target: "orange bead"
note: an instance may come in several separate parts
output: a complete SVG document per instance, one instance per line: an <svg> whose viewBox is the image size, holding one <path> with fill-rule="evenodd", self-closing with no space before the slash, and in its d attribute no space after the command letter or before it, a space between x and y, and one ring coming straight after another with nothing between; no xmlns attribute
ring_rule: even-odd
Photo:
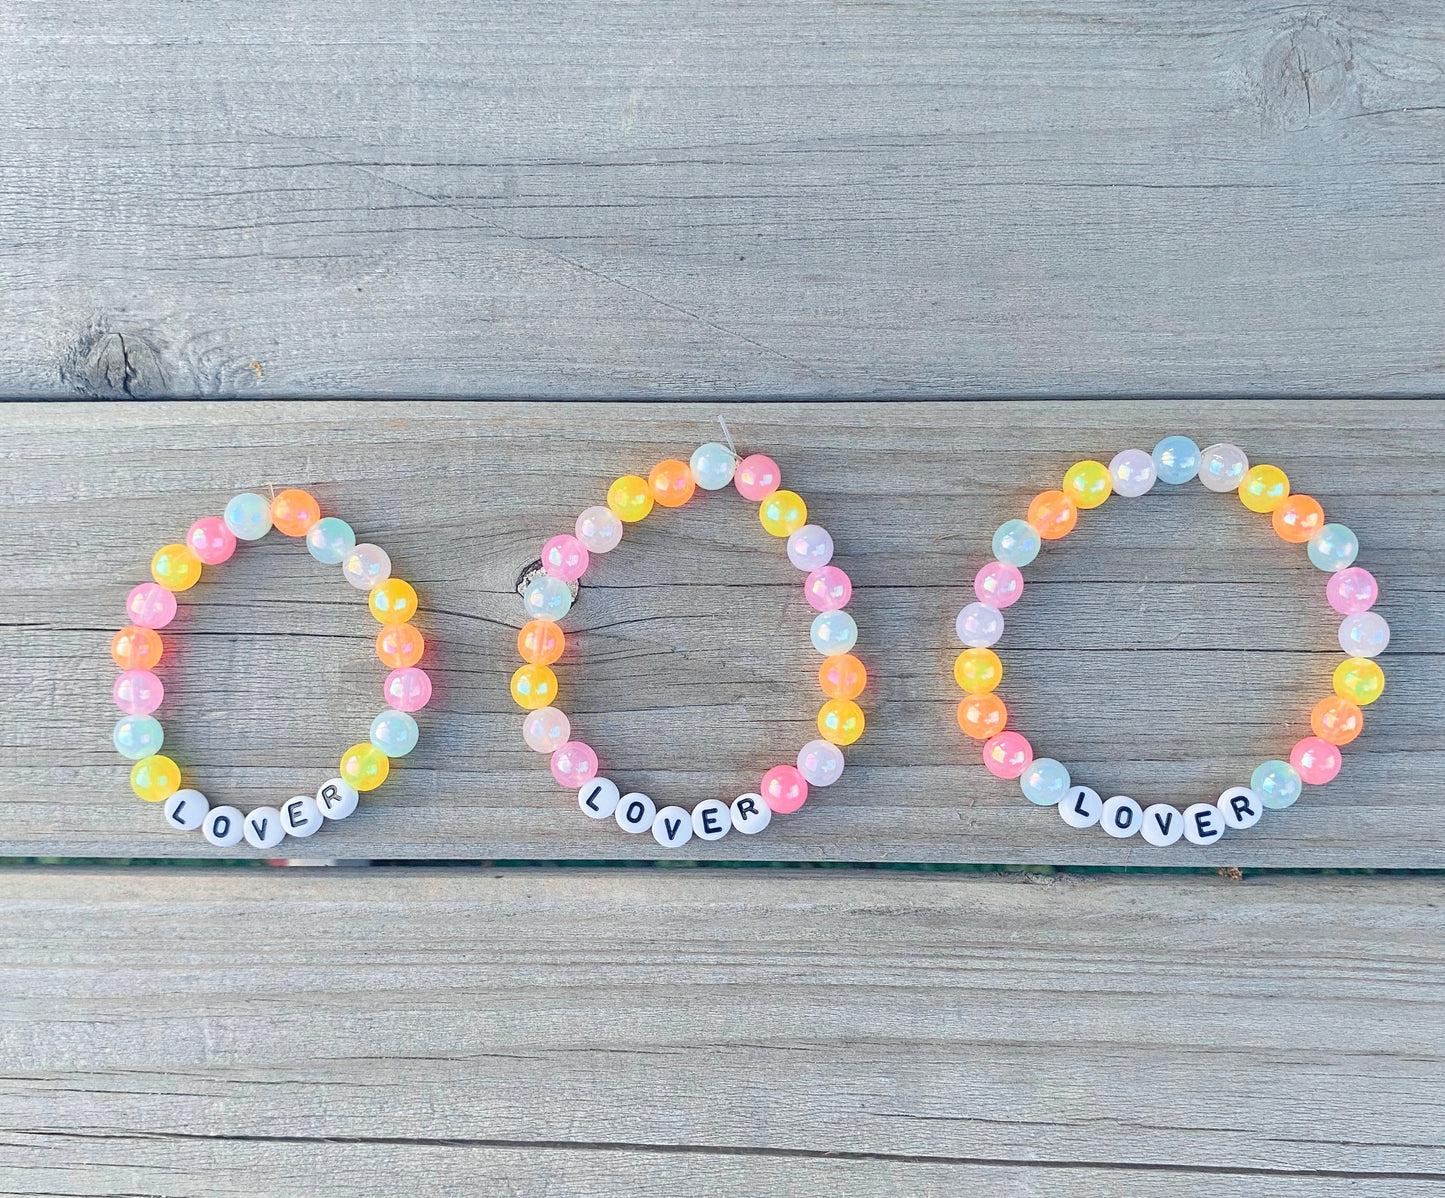
<svg viewBox="0 0 1445 1198"><path fill-rule="evenodd" d="M850 653L831 655L823 660L819 672L819 682L822 692L831 699L844 700L854 699L864 690L867 680L866 670L862 662Z"/></svg>
<svg viewBox="0 0 1445 1198"><path fill-rule="evenodd" d="M517 643L519 654L526 663L537 665L549 665L559 659L565 646L565 636L562 629L554 622L542 619L535 619L523 625L518 634Z"/></svg>
<svg viewBox="0 0 1445 1198"><path fill-rule="evenodd" d="M1324 526L1324 513L1321 505L1314 498L1301 494L1291 494L1272 513L1272 522L1275 533L1289 543L1303 543L1308 541Z"/></svg>
<svg viewBox="0 0 1445 1198"><path fill-rule="evenodd" d="M271 514L274 527L286 535L296 537L304 536L320 517L319 504L315 498L303 490L287 489L276 495L272 502Z"/></svg>
<svg viewBox="0 0 1445 1198"><path fill-rule="evenodd" d="M648 483L655 501L666 507L677 507L686 503L695 494L696 482L689 465L679 460L669 459L657 463L649 474Z"/></svg>
<svg viewBox="0 0 1445 1198"><path fill-rule="evenodd" d="M967 696L959 705L957 712L958 723L964 732L973 739L985 740L1002 731L1007 724L1007 707L993 692Z"/></svg>
<svg viewBox="0 0 1445 1198"><path fill-rule="evenodd" d="M393 669L407 668L416 665L423 655L425 647L424 635L414 626L408 623L384 626L376 637L376 652L381 662Z"/></svg>
<svg viewBox="0 0 1445 1198"><path fill-rule="evenodd" d="M1311 713L1311 726L1314 734L1322 740L1337 746L1348 744L1358 736L1363 728L1363 713L1360 707L1351 700L1336 695L1320 700Z"/></svg>
<svg viewBox="0 0 1445 1198"><path fill-rule="evenodd" d="M114 635L111 644L111 655L116 665L122 670L152 670L160 660L163 652L163 643L158 633L149 628L132 625L123 628Z"/></svg>
<svg viewBox="0 0 1445 1198"><path fill-rule="evenodd" d="M1027 522L1034 527L1042 538L1048 540L1059 539L1067 535L1076 526L1078 510L1074 502L1059 489L1039 493L1030 503L1027 515Z"/></svg>

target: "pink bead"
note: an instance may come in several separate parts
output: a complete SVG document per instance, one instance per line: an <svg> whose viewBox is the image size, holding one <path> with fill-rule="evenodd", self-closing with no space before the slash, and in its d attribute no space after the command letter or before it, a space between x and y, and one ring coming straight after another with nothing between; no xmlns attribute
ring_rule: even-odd
<svg viewBox="0 0 1445 1198"><path fill-rule="evenodd" d="M774 460L762 454L755 454L741 460L735 468L734 483L739 493L748 500L761 501L778 489L781 481L780 469Z"/></svg>
<svg viewBox="0 0 1445 1198"><path fill-rule="evenodd" d="M1021 734L1011 731L1003 731L985 741L982 752L984 765L995 776L1004 779L1018 779L1033 761L1033 752L1030 742Z"/></svg>
<svg viewBox="0 0 1445 1198"><path fill-rule="evenodd" d="M1017 567L998 561L991 561L981 568L975 578L974 589L979 602L1001 609L1011 605L1021 597L1024 584L1023 576Z"/></svg>
<svg viewBox="0 0 1445 1198"><path fill-rule="evenodd" d="M808 784L798 769L789 765L780 765L772 768L764 774L761 787L761 792L769 807L775 813L788 814L796 811L805 803L808 793Z"/></svg>
<svg viewBox="0 0 1445 1198"><path fill-rule="evenodd" d="M542 551L543 571L550 576L566 582L576 581L585 573L589 564L589 552L582 542L573 534L559 534L546 541Z"/></svg>
<svg viewBox="0 0 1445 1198"><path fill-rule="evenodd" d="M153 629L163 628L171 622L177 611L177 602L174 593L154 582L147 582L137 586L129 593L125 609L130 622L136 625Z"/></svg>
<svg viewBox="0 0 1445 1198"><path fill-rule="evenodd" d="M1340 771L1342 764L1342 756L1338 747L1316 736L1309 736L1298 741L1291 751L1289 760L1303 782L1310 785L1323 785L1334 779Z"/></svg>
<svg viewBox="0 0 1445 1198"><path fill-rule="evenodd" d="M804 584L807 601L816 610L821 612L843 609L851 599L852 589L850 577L839 568L829 564L809 572Z"/></svg>
<svg viewBox="0 0 1445 1198"><path fill-rule="evenodd" d="M152 672L145 670L128 670L119 674L113 685L113 697L118 708L128 715L148 715L156 710L163 700L164 688L159 678Z"/></svg>
<svg viewBox="0 0 1445 1198"><path fill-rule="evenodd" d="M1348 615L1362 613L1370 609L1378 598L1379 590L1377 581L1367 569L1353 566L1331 574L1327 586L1327 597L1330 604L1337 612Z"/></svg>
<svg viewBox="0 0 1445 1198"><path fill-rule="evenodd" d="M426 672L418 667L406 667L393 670L387 675L384 684L384 696L389 705L399 711L414 712L425 707L432 696L432 685Z"/></svg>
<svg viewBox="0 0 1445 1198"><path fill-rule="evenodd" d="M204 517L194 522L187 533L186 543L200 560L205 565L218 565L229 559L234 553L237 543L236 537L219 517Z"/></svg>
<svg viewBox="0 0 1445 1198"><path fill-rule="evenodd" d="M551 772L560 785L568 789L578 789L597 776L598 760L596 753L589 745L579 741L569 741L553 752L550 761Z"/></svg>

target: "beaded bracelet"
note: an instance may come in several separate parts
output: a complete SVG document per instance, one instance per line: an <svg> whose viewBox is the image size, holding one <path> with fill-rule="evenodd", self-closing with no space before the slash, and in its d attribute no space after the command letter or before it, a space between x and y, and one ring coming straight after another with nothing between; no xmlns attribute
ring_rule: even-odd
<svg viewBox="0 0 1445 1198"><path fill-rule="evenodd" d="M407 581L391 577L390 557L378 545L358 544L351 525L334 517L321 517L318 501L304 490L288 489L268 501L256 493L240 493L227 504L222 517L203 517L190 526L184 543L165 545L151 559L152 582L136 585L125 602L130 624L114 635L110 654L121 671L113 686L114 701L124 714L112 731L115 748L134 763L130 775L131 788L143 801L164 802L164 817L172 827L190 832L198 828L211 845L231 848L243 839L258 849L274 849L287 835L303 839L317 832L325 819L343 820L357 808L359 793L380 787L390 772L390 759L408 754L418 742L418 727L412 715L431 699L431 682L416 664L424 652L424 637L410 622L417 609L417 593ZM226 562L241 541L259 541L273 526L289 537L304 537L309 553L323 564L340 565L346 582L367 593L368 608L383 627L376 639L376 654L391 670L382 687L389 708L373 719L368 741L351 746L340 760L340 775L323 782L315 796L297 795L276 808L262 805L244 816L235 806L212 806L200 791L183 787L180 766L159 751L165 739L161 725L151 714L161 704L165 689L154 671L164 649L157 630L168 625L177 613L176 593L187 591L199 581L204 567Z"/></svg>
<svg viewBox="0 0 1445 1198"><path fill-rule="evenodd" d="M1215 444L1201 451L1189 437L1169 436L1150 452L1124 449L1106 466L1092 459L1075 463L1064 476L1062 489L1042 492L1029 505L1026 519L1007 520L992 535L993 560L979 570L973 583L977 601L962 608L957 618L957 635L967 648L955 661L954 676L966 695L958 709L958 722L968 736L983 741L983 763L997 778L1018 779L1025 797L1039 806L1057 805L1064 822L1079 829L1099 824L1108 835L1124 839L1138 833L1152 846L1169 846L1183 837L1197 845L1212 844L1229 829L1242 830L1257 824L1266 809L1288 808L1306 785L1323 785L1337 776L1342 764L1340 748L1361 734L1364 707L1378 698L1384 689L1384 672L1372 659L1386 648L1391 634L1386 620L1370 609L1379 595L1377 581L1367 570L1353 565L1360 546L1352 530L1326 521L1320 503L1307 495L1292 494L1286 473L1271 464L1251 467L1244 452L1232 444ZM1329 575L1326 592L1329 605L1344 616L1337 638L1347 657L1333 673L1333 695L1321 700L1310 713L1313 734L1297 741L1287 760L1266 760L1253 771L1249 785L1230 787L1216 801L1195 803L1182 810L1160 802L1145 808L1125 794L1103 800L1091 787L1074 785L1067 767L1053 758L1035 758L1030 742L1016 731L1005 731L1008 710L994 691L1003 676L1002 664L992 649L1005 627L1001 610L1020 599L1024 583L1020 569L1034 560L1044 542L1063 538L1075 527L1079 511L1098 507L1113 493L1129 498L1144 495L1159 481L1177 486L1197 476L1211 492L1235 491L1250 511L1271 514L1274 530L1285 542L1305 544L1310 562Z"/></svg>
<svg viewBox="0 0 1445 1198"><path fill-rule="evenodd" d="M857 624L845 609L853 590L848 574L830 563L834 546L828 531L807 522L807 505L797 493L781 489L778 463L759 453L741 459L730 446L710 442L695 449L688 462L672 459L657 463L646 479L632 474L616 479L607 492L607 506L591 506L578 516L573 534L555 535L544 544L539 571L522 589L528 621L518 632L518 648L524 663L511 677L511 694L526 711L522 734L529 748L550 755L551 772L560 785L576 791L582 813L598 821L612 816L625 833L650 830L659 846L678 848L693 838L720 840L732 828L749 835L762 831L776 814L794 813L806 802L810 786L826 787L839 780L845 763L841 747L855 742L864 730L864 714L855 701L866 685L866 667L851 652L857 641ZM573 604L573 587L588 568L592 554L607 553L620 544L625 525L643 520L657 504L671 509L685 504L699 488L716 492L732 483L744 498L758 503L762 528L785 541L790 562L806 573L803 593L817 613L811 624L811 643L824 657L818 676L826 699L816 718L820 737L803 746L794 765L780 764L764 772L759 791L744 793L729 803L709 797L689 811L681 806L657 807L650 797L637 791L624 794L612 780L598 775L598 756L589 745L573 738L569 718L554 706L559 682L550 666L562 655L566 639L559 623Z"/></svg>

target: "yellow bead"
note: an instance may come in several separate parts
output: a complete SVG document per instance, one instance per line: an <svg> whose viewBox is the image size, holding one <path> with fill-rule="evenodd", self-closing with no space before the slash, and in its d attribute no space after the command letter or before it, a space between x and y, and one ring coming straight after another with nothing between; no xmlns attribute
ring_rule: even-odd
<svg viewBox="0 0 1445 1198"><path fill-rule="evenodd" d="M1348 699L1360 706L1368 705L1381 696L1385 685L1384 671L1372 659L1355 657L1346 659L1336 669L1333 676L1333 684L1336 695Z"/></svg>
<svg viewBox="0 0 1445 1198"><path fill-rule="evenodd" d="M410 584L399 578L391 578L371 588L368 597L368 606L373 615L381 624L389 626L406 623L416 614L418 603L417 593Z"/></svg>
<svg viewBox="0 0 1445 1198"><path fill-rule="evenodd" d="M822 737L835 745L850 745L863 734L865 719L861 708L850 700L830 700L820 708L817 720L817 726Z"/></svg>
<svg viewBox="0 0 1445 1198"><path fill-rule="evenodd" d="M343 780L356 791L369 791L377 788L387 779L390 769L388 756L375 745L368 742L355 744L342 756L339 772Z"/></svg>
<svg viewBox="0 0 1445 1198"><path fill-rule="evenodd" d="M761 502L759 510L761 522L765 530L773 536L781 538L789 536L807 523L807 507L802 498L794 492L786 490L776 490Z"/></svg>
<svg viewBox="0 0 1445 1198"><path fill-rule="evenodd" d="M132 788L138 797L148 802L162 802L180 789L181 776L179 767L175 761L165 755L153 755L140 759L132 768L130 778Z"/></svg>
<svg viewBox="0 0 1445 1198"><path fill-rule="evenodd" d="M1112 492L1112 482L1108 468L1096 460L1083 460L1072 466L1064 477L1062 491L1081 509L1091 509L1102 505Z"/></svg>
<svg viewBox="0 0 1445 1198"><path fill-rule="evenodd" d="M511 679L511 694L518 705L527 710L533 710L548 706L556 700L558 693L558 683L555 673L546 665L528 664L517 669Z"/></svg>
<svg viewBox="0 0 1445 1198"><path fill-rule="evenodd" d="M1004 674L1000 658L989 648L970 648L959 655L954 666L955 679L963 691L972 694L980 694L993 691L999 684Z"/></svg>
<svg viewBox="0 0 1445 1198"><path fill-rule="evenodd" d="M191 549L184 544L169 544L157 551L152 560L151 571L154 581L168 590L175 592L188 590L200 580L203 565Z"/></svg>
<svg viewBox="0 0 1445 1198"><path fill-rule="evenodd" d="M1249 510L1260 513L1272 512L1283 504L1290 494L1290 485L1287 477L1283 471L1273 465L1259 465L1251 468L1246 474L1238 489L1239 498Z"/></svg>
<svg viewBox="0 0 1445 1198"><path fill-rule="evenodd" d="M637 522L646 517L653 508L655 500L651 487L647 480L635 475L626 475L615 480L608 490L607 505L624 522Z"/></svg>

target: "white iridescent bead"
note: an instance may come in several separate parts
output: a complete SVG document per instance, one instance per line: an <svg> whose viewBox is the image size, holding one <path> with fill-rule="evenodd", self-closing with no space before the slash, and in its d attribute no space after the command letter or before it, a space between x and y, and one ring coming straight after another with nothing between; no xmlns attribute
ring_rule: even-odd
<svg viewBox="0 0 1445 1198"><path fill-rule="evenodd" d="M389 579L391 574L391 561L385 550L373 544L363 543L355 546L342 561L343 574L347 582L358 589L368 591L374 586Z"/></svg>
<svg viewBox="0 0 1445 1198"><path fill-rule="evenodd" d="M1109 463L1109 472L1114 493L1124 497L1139 497L1151 490L1157 479L1157 470L1152 455L1140 449L1128 449L1116 454Z"/></svg>
<svg viewBox="0 0 1445 1198"><path fill-rule="evenodd" d="M1025 770L1019 779L1020 787L1026 798L1035 805L1046 806L1058 803L1069 793L1071 786L1069 771L1061 762L1050 758L1036 758Z"/></svg>
<svg viewBox="0 0 1445 1198"><path fill-rule="evenodd" d="M999 609L975 601L961 609L956 620L956 630L960 642L966 646L976 648L987 648L996 643L1001 636L1004 628L1004 619Z"/></svg>
<svg viewBox="0 0 1445 1198"><path fill-rule="evenodd" d="M1308 558L1316 567L1328 573L1333 574L1350 566L1358 555L1359 543L1354 533L1346 525L1331 523L1325 525L1311 537L1306 546Z"/></svg>
<svg viewBox="0 0 1445 1198"><path fill-rule="evenodd" d="M826 787L837 781L844 768L844 755L839 747L823 739L817 739L808 743L800 750L796 760L797 769L810 786Z"/></svg>
<svg viewBox="0 0 1445 1198"><path fill-rule="evenodd" d="M576 520L574 530L577 537L591 553L606 553L621 543L624 522L606 506L593 506L584 510Z"/></svg>
<svg viewBox="0 0 1445 1198"><path fill-rule="evenodd" d="M1339 627L1338 640L1341 648L1347 655L1370 658L1377 656L1389 645L1390 629L1386 620L1373 610L1361 613L1347 616Z"/></svg>
<svg viewBox="0 0 1445 1198"><path fill-rule="evenodd" d="M833 538L825 529L816 525L808 524L794 532L789 538L787 544L787 554L791 563L804 572L809 572L830 563L834 550Z"/></svg>
<svg viewBox="0 0 1445 1198"><path fill-rule="evenodd" d="M1220 443L1209 446L1202 451L1199 469L1199 479L1207 489L1219 493L1238 489L1249 469L1249 461L1243 450L1231 444Z"/></svg>
<svg viewBox="0 0 1445 1198"><path fill-rule="evenodd" d="M232 498L224 509L223 520L230 532L239 539L250 541L264 537L272 528L271 505L267 499L255 493L242 493Z"/></svg>
<svg viewBox="0 0 1445 1198"><path fill-rule="evenodd" d="M1023 519L1012 519L1005 522L996 529L991 540L991 545L995 558L1009 566L1020 568L1028 565L1035 560L1041 548L1042 539L1037 529Z"/></svg>
<svg viewBox="0 0 1445 1198"><path fill-rule="evenodd" d="M556 622L568 612L572 604L572 593L567 583L545 574L537 574L523 591L524 606L530 616Z"/></svg>
<svg viewBox="0 0 1445 1198"><path fill-rule="evenodd" d="M858 635L856 622L848 612L842 609L818 613L813 622L810 631L811 641L817 651L826 656L849 652L856 644Z"/></svg>
<svg viewBox="0 0 1445 1198"><path fill-rule="evenodd" d="M568 742L571 737L570 719L561 711L549 705L528 713L523 722L523 737L528 747L536 752L550 754Z"/></svg>
<svg viewBox="0 0 1445 1198"><path fill-rule="evenodd" d="M722 489L732 482L738 459L728 447L716 442L700 445L691 455L689 465L698 487L711 491Z"/></svg>

